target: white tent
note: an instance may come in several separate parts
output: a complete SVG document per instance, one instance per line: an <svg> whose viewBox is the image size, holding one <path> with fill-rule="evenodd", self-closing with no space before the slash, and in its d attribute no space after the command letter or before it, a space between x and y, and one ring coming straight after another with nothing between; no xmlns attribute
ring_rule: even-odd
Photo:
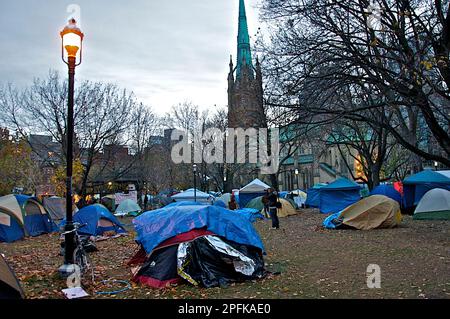
<svg viewBox="0 0 450 319"><path fill-rule="evenodd" d="M214 197L214 196L211 195L201 191L197 189L195 193L194 195L194 188L192 188L183 192L176 194L170 197L176 201L192 201L196 198L197 202L209 202L213 201Z"/></svg>
<svg viewBox="0 0 450 319"><path fill-rule="evenodd" d="M450 191L443 189L439 188L435 188L428 191L422 198L415 209L413 219L433 219L437 220L441 219L446 220L450 219Z"/></svg>
<svg viewBox="0 0 450 319"><path fill-rule="evenodd" d="M450 178L450 170L441 170L436 172L447 177Z"/></svg>
<svg viewBox="0 0 450 319"><path fill-rule="evenodd" d="M262 193L267 189L271 187L260 180L256 178L256 179L251 182L239 190L239 193Z"/></svg>

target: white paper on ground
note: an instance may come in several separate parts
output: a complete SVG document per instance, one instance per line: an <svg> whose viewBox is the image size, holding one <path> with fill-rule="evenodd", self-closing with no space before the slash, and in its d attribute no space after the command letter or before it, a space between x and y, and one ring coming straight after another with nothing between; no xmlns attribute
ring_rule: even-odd
<svg viewBox="0 0 450 319"><path fill-rule="evenodd" d="M63 289L62 291L68 299L73 299L80 298L84 297L89 296L81 287L75 287L71 288Z"/></svg>

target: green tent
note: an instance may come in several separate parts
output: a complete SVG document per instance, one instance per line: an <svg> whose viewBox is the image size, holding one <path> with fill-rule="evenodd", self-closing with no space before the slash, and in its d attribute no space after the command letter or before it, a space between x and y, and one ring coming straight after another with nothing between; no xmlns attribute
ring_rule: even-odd
<svg viewBox="0 0 450 319"><path fill-rule="evenodd" d="M414 212L413 219L420 220L450 220L450 191L443 189L439 188L435 188L428 191L422 198L418 204Z"/></svg>
<svg viewBox="0 0 450 319"><path fill-rule="evenodd" d="M124 215L133 216L138 216L142 211L138 204L131 200L131 199L127 199L120 203L115 212L116 217L117 216L126 216Z"/></svg>

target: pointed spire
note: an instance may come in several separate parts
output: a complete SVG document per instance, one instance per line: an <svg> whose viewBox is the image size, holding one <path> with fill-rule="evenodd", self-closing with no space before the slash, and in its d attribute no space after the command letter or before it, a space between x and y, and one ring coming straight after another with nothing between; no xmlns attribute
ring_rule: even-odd
<svg viewBox="0 0 450 319"><path fill-rule="evenodd" d="M240 75L242 67L247 66L249 70L249 74L253 79L253 73L251 52L250 45L250 39L248 29L247 19L246 14L245 4L244 0L240 0L239 5L239 22L238 37L237 64L237 68L236 77L238 78Z"/></svg>

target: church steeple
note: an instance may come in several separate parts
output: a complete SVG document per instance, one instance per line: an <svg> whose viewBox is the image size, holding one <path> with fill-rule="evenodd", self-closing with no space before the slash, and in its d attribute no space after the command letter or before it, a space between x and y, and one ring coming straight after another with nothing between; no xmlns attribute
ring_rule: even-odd
<svg viewBox="0 0 450 319"><path fill-rule="evenodd" d="M250 39L248 29L247 19L246 14L245 4L244 0L240 0L239 5L239 23L238 36L237 61L236 78L240 78L241 71L244 67L248 67L248 73L251 78L253 78L253 69L251 52L250 45Z"/></svg>

